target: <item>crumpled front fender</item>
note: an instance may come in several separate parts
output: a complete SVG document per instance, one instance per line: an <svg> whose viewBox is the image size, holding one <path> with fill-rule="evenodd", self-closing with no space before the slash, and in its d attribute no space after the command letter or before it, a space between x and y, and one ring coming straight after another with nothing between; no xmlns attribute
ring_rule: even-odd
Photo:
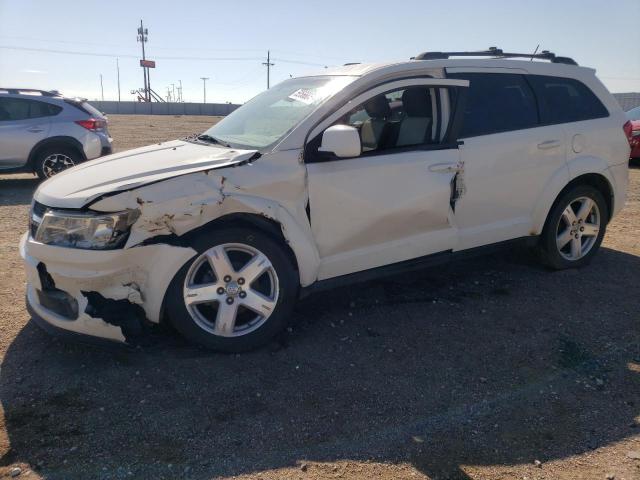
<svg viewBox="0 0 640 480"><path fill-rule="evenodd" d="M92 210L110 212L136 208L141 213L133 226L125 248L130 248L172 235L180 237L191 231L230 214L240 213L257 215L268 218L280 225L284 237L296 257L302 286L311 285L317 278L320 259L304 208L307 202L304 178L293 178L290 183L280 181L271 186L264 184L241 186L235 181L239 171L249 167L242 167L212 170L177 177L161 182L145 186L104 198L91 205Z"/></svg>

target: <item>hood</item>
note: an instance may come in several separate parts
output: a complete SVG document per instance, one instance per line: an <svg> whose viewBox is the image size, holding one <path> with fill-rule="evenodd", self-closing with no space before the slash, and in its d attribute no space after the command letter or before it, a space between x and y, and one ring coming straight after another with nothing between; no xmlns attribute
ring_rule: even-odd
<svg viewBox="0 0 640 480"><path fill-rule="evenodd" d="M257 150L242 150L226 148L221 146L202 144L176 140L127 151L86 162L58 174L41 184L33 196L35 200L45 205L60 208L80 208L102 195L131 189L150 183L193 172L230 166L249 160L256 154Z"/></svg>

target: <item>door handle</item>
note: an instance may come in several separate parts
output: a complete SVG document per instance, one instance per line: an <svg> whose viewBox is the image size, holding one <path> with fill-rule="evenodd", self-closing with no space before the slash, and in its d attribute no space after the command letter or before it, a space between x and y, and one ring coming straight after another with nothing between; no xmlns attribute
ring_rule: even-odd
<svg viewBox="0 0 640 480"><path fill-rule="evenodd" d="M541 142L537 145L538 149L542 149L542 150L560 147L563 143L559 140L549 140Z"/></svg>
<svg viewBox="0 0 640 480"><path fill-rule="evenodd" d="M31 127L26 130L33 133L38 133L44 131L44 129L40 127Z"/></svg>
<svg viewBox="0 0 640 480"><path fill-rule="evenodd" d="M437 173L457 173L462 171L462 168L458 164L452 163L438 163L440 164L435 164L428 167L429 171Z"/></svg>

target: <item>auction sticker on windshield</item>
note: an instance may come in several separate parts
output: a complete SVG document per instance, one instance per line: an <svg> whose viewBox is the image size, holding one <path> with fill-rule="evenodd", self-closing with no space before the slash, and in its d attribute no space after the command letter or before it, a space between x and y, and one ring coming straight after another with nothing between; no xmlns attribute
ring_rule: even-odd
<svg viewBox="0 0 640 480"><path fill-rule="evenodd" d="M289 98L303 103L308 105L313 103L316 95L317 89L308 89L302 88L292 93Z"/></svg>

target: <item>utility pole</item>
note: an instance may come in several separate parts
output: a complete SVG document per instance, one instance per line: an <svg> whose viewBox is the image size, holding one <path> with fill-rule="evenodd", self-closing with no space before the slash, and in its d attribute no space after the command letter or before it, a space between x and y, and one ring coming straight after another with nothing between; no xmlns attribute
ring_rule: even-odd
<svg viewBox="0 0 640 480"><path fill-rule="evenodd" d="M141 19L140 23L140 27L138 28L138 32L137 41L141 42L142 50L142 59L146 61L145 50L145 44L148 40L148 29L143 28L143 23ZM151 100L150 95L150 83L148 79L149 72L147 67L143 67L144 83L144 91L145 101L149 102Z"/></svg>
<svg viewBox="0 0 640 480"><path fill-rule="evenodd" d="M203 89L204 99L203 103L206 103L206 81L210 78L208 77L200 77L203 81Z"/></svg>
<svg viewBox="0 0 640 480"><path fill-rule="evenodd" d="M104 101L104 97L103 82L103 78L102 74L100 74L100 78L101 94L101 100Z"/></svg>
<svg viewBox="0 0 640 480"><path fill-rule="evenodd" d="M167 102L171 102L171 92L169 87L167 85Z"/></svg>
<svg viewBox="0 0 640 480"><path fill-rule="evenodd" d="M172 92L173 102L176 102L175 85L174 83L170 84L172 85Z"/></svg>
<svg viewBox="0 0 640 480"><path fill-rule="evenodd" d="M270 52L268 49L267 60L267 61L261 64L267 67L267 89L271 88L270 87L270 67L275 65L275 64L270 62Z"/></svg>
<svg viewBox="0 0 640 480"><path fill-rule="evenodd" d="M178 100L181 104L183 102L182 91L182 83L180 79L179 81L178 96Z"/></svg>
<svg viewBox="0 0 640 480"><path fill-rule="evenodd" d="M117 57L116 59L117 73L117 77L118 95L118 102L122 101L121 100L120 80L119 61L119 60Z"/></svg>

